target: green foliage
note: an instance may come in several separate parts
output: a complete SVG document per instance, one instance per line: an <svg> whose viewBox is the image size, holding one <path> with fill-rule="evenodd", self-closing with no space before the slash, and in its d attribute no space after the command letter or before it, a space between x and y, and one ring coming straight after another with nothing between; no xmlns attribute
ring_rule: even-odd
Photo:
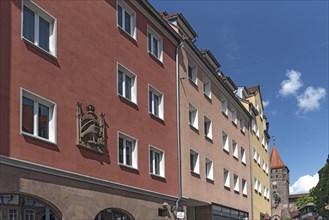
<svg viewBox="0 0 329 220"><path fill-rule="evenodd" d="M315 209L318 214L323 217L329 217L329 210L326 210L325 207L329 202L329 164L327 163L319 172L319 181L315 188L310 192L311 196L313 196L315 205Z"/></svg>
<svg viewBox="0 0 329 220"><path fill-rule="evenodd" d="M299 209L300 208L308 203L313 202L314 202L314 200L313 195L312 197L309 193L308 195L303 196L297 199L296 205Z"/></svg>

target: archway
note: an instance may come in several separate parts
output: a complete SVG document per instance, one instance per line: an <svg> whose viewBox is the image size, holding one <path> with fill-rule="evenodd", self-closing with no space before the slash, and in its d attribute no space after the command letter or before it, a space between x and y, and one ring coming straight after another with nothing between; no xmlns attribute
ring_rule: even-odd
<svg viewBox="0 0 329 220"><path fill-rule="evenodd" d="M61 215L58 209L54 206L48 202L42 199L32 195L19 194L13 193L7 193L3 194L0 194L0 219L13 219L36 220L61 220Z"/></svg>
<svg viewBox="0 0 329 220"><path fill-rule="evenodd" d="M121 209L113 208L107 208L109 209L105 209L98 213L94 219L95 220L135 220L132 215L125 211Z"/></svg>

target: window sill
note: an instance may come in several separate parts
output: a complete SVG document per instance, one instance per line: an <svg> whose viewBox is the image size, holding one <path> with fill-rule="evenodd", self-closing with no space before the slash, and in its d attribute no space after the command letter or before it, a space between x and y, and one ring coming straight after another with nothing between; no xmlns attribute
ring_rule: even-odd
<svg viewBox="0 0 329 220"><path fill-rule="evenodd" d="M198 128L194 127L193 125L189 124L190 129L191 129L198 134L199 134L199 132Z"/></svg>
<svg viewBox="0 0 329 220"><path fill-rule="evenodd" d="M212 103L211 97L205 93L203 93L205 98L211 103Z"/></svg>
<svg viewBox="0 0 329 220"><path fill-rule="evenodd" d="M152 53L149 51L148 52L149 56L160 65L163 67L164 67L164 64L162 60L157 57Z"/></svg>
<svg viewBox="0 0 329 220"><path fill-rule="evenodd" d="M206 177L206 181L209 183L214 184L214 180L210 178Z"/></svg>
<svg viewBox="0 0 329 220"><path fill-rule="evenodd" d="M241 135L245 135L245 131L244 131L240 129L240 132L243 134Z"/></svg>
<svg viewBox="0 0 329 220"><path fill-rule="evenodd" d="M191 78L188 77L189 82L194 88L198 90L198 86L196 81L195 83Z"/></svg>
<svg viewBox="0 0 329 220"><path fill-rule="evenodd" d="M240 162L245 166L246 166L246 162L242 161Z"/></svg>
<svg viewBox="0 0 329 220"><path fill-rule="evenodd" d="M233 121L232 120L232 124L236 129L237 127L237 123Z"/></svg>
<svg viewBox="0 0 329 220"><path fill-rule="evenodd" d="M247 194L243 194L243 197L247 198L248 197Z"/></svg>
<svg viewBox="0 0 329 220"><path fill-rule="evenodd" d="M223 116L227 119L228 119L228 114L222 111L221 111Z"/></svg>
<svg viewBox="0 0 329 220"><path fill-rule="evenodd" d="M136 109L138 109L138 104L134 102L131 100L130 100L123 96L119 94L118 93L118 97L119 97L121 101L130 106Z"/></svg>
<svg viewBox="0 0 329 220"><path fill-rule="evenodd" d="M150 173L150 176L155 179L159 179L161 181L165 181L166 180L165 176L157 175L159 174Z"/></svg>
<svg viewBox="0 0 329 220"><path fill-rule="evenodd" d="M234 193L238 195L240 194L239 190L234 190Z"/></svg>
<svg viewBox="0 0 329 220"><path fill-rule="evenodd" d="M124 164L119 163L120 167L125 168L127 168L133 171L137 171L138 173L138 168L135 168L135 167Z"/></svg>
<svg viewBox="0 0 329 220"><path fill-rule="evenodd" d="M127 39L133 42L131 43L135 43L133 44L137 45L137 41L136 37L135 37L123 29L121 26L117 25L118 28L120 33L124 35L128 38L130 39Z"/></svg>
<svg viewBox="0 0 329 220"><path fill-rule="evenodd" d="M234 156L233 154L233 158L238 161L239 160L238 156Z"/></svg>
<svg viewBox="0 0 329 220"><path fill-rule="evenodd" d="M224 148L223 147L223 151L229 155L229 150Z"/></svg>
<svg viewBox="0 0 329 220"><path fill-rule="evenodd" d="M162 124L166 124L165 123L164 119L161 118L157 116L150 112L149 113L151 118L157 121Z"/></svg>
<svg viewBox="0 0 329 220"><path fill-rule="evenodd" d="M193 171L190 171L192 176L200 179L200 174Z"/></svg>
<svg viewBox="0 0 329 220"><path fill-rule="evenodd" d="M43 53L54 60L57 61L57 56L51 53L36 45L27 39L23 37L22 38L23 42L42 52Z"/></svg>
<svg viewBox="0 0 329 220"><path fill-rule="evenodd" d="M36 140L44 142L52 145L57 146L57 143L41 137L37 136L21 131L21 135L31 138L35 139Z"/></svg>
<svg viewBox="0 0 329 220"><path fill-rule="evenodd" d="M205 134L205 139L211 143L213 143L213 142L212 138L211 138L206 135Z"/></svg>
<svg viewBox="0 0 329 220"><path fill-rule="evenodd" d="M224 189L230 191L231 191L230 186L224 185Z"/></svg>

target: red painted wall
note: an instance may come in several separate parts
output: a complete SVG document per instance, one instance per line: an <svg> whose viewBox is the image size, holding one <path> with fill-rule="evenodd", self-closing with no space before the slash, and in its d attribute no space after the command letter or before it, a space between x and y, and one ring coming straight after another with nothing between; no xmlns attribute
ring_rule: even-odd
<svg viewBox="0 0 329 220"><path fill-rule="evenodd" d="M53 59L21 40L21 1L10 2L10 11L5 13L1 10L1 20L10 16L10 39L5 39L10 44L8 53L10 62L8 70L10 77L8 81L9 98L7 107L10 111L8 121L9 132L8 141L0 142L8 146L1 146L1 153L8 156L103 179L175 196L177 195L177 139L176 118L175 45L129 2L130 6L135 10L137 18L137 42L133 41L118 29L116 19L116 1L34 1L57 19L57 59ZM52 145L20 134L20 87L26 89L50 100L57 104L57 145ZM86 105L91 104L95 106L97 116L100 112L105 112L105 121L108 126L106 131L107 139L105 154L101 155L76 146L76 101L82 102L84 112ZM120 100L117 94L117 61L137 75L137 100L138 106L135 108ZM120 168L118 164L118 130L138 139L138 172ZM149 174L149 144L151 144L165 151L165 180L154 179ZM148 112L148 84L152 85L164 94L164 122L162 123L152 118ZM162 36L164 43L163 66L151 58L147 51L147 23ZM5 130L6 126L1 126L1 134ZM2 21L0 30L4 30Z"/></svg>

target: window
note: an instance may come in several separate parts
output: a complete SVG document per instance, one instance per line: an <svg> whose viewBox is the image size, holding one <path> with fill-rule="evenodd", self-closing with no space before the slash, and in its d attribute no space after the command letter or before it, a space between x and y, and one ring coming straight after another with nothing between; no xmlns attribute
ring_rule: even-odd
<svg viewBox="0 0 329 220"><path fill-rule="evenodd" d="M136 14L124 1L120 0L118 0L117 11L117 18L118 26L131 36L134 38L136 38L136 32L135 34L136 24Z"/></svg>
<svg viewBox="0 0 329 220"><path fill-rule="evenodd" d="M258 193L261 194L262 192L261 193L262 185L260 181L258 181L258 182Z"/></svg>
<svg viewBox="0 0 329 220"><path fill-rule="evenodd" d="M262 160L262 166L264 173L266 169L266 164L264 160Z"/></svg>
<svg viewBox="0 0 329 220"><path fill-rule="evenodd" d="M234 157L238 159L238 147L237 143L233 140L232 141L232 145L233 157Z"/></svg>
<svg viewBox="0 0 329 220"><path fill-rule="evenodd" d="M255 148L253 148L254 161L257 162L257 152Z"/></svg>
<svg viewBox="0 0 329 220"><path fill-rule="evenodd" d="M227 102L226 98L222 98L221 103L221 111L226 115L228 115L228 111Z"/></svg>
<svg viewBox="0 0 329 220"><path fill-rule="evenodd" d="M136 76L131 72L122 66L123 65L118 64L118 94L128 100L132 101L133 103L137 103L137 89Z"/></svg>
<svg viewBox="0 0 329 220"><path fill-rule="evenodd" d="M24 213L24 220L35 220L35 211L33 210L25 210Z"/></svg>
<svg viewBox="0 0 329 220"><path fill-rule="evenodd" d="M164 155L163 151L160 150L156 148L152 147L150 147L150 173L156 175L164 177L165 172L164 165Z"/></svg>
<svg viewBox="0 0 329 220"><path fill-rule="evenodd" d="M210 160L206 158L205 166L206 170L206 178L212 180L213 180L213 162Z"/></svg>
<svg viewBox="0 0 329 220"><path fill-rule="evenodd" d="M22 18L23 16L22 23L22 39L27 41L50 54L56 57L56 19L51 15L33 2L31 1L23 1Z"/></svg>
<svg viewBox="0 0 329 220"><path fill-rule="evenodd" d="M234 109L232 109L232 122L235 124L237 124L237 111Z"/></svg>
<svg viewBox="0 0 329 220"><path fill-rule="evenodd" d="M246 164L246 152L244 148L242 146L241 149L241 162L245 164Z"/></svg>
<svg viewBox="0 0 329 220"><path fill-rule="evenodd" d="M245 124L244 119L240 119L240 130L243 132L245 132Z"/></svg>
<svg viewBox="0 0 329 220"><path fill-rule="evenodd" d="M191 104L189 104L189 124L195 128L198 129L198 110Z"/></svg>
<svg viewBox="0 0 329 220"><path fill-rule="evenodd" d="M225 151L229 152L229 149L228 136L225 132L222 132L222 146Z"/></svg>
<svg viewBox="0 0 329 220"><path fill-rule="evenodd" d="M254 119L252 119L251 123L252 129L255 133L256 131L256 125Z"/></svg>
<svg viewBox="0 0 329 220"><path fill-rule="evenodd" d="M266 164L266 168L265 171L268 176L269 171L268 170L268 166L269 168L268 164Z"/></svg>
<svg viewBox="0 0 329 220"><path fill-rule="evenodd" d="M190 150L190 166L191 172L198 174L199 174L199 154L196 152L192 150Z"/></svg>
<svg viewBox="0 0 329 220"><path fill-rule="evenodd" d="M260 160L260 155L257 151L257 161L258 165L262 164L260 163L261 159Z"/></svg>
<svg viewBox="0 0 329 220"><path fill-rule="evenodd" d="M210 83L209 79L204 79L205 83L204 81L203 87L203 91L204 95L206 95L210 100L211 98L211 81Z"/></svg>
<svg viewBox="0 0 329 220"><path fill-rule="evenodd" d="M258 179L257 181L256 177L254 177L254 189L257 193L258 189Z"/></svg>
<svg viewBox="0 0 329 220"><path fill-rule="evenodd" d="M242 179L242 191L243 195L245 195L246 197L247 193L247 183L245 179Z"/></svg>
<svg viewBox="0 0 329 220"><path fill-rule="evenodd" d="M239 177L236 175L234 175L234 191L239 192Z"/></svg>
<svg viewBox="0 0 329 220"><path fill-rule="evenodd" d="M264 195L265 200L266 199L267 193L267 189L264 185L263 189Z"/></svg>
<svg viewBox="0 0 329 220"><path fill-rule="evenodd" d="M268 150L269 142L270 141L266 140L265 145L265 150L267 151Z"/></svg>
<svg viewBox="0 0 329 220"><path fill-rule="evenodd" d="M230 174L228 170L224 169L224 186L230 188Z"/></svg>
<svg viewBox="0 0 329 220"><path fill-rule="evenodd" d="M256 131L256 135L259 139L259 129L256 123L255 127Z"/></svg>
<svg viewBox="0 0 329 220"><path fill-rule="evenodd" d="M8 212L8 220L17 220L18 218L18 214L16 209L9 209Z"/></svg>
<svg viewBox="0 0 329 220"><path fill-rule="evenodd" d="M119 164L128 166L137 169L137 140L131 137L119 132Z"/></svg>
<svg viewBox="0 0 329 220"><path fill-rule="evenodd" d="M158 60L162 61L162 55L163 41L159 34L154 31L149 25L148 27L148 52L158 59Z"/></svg>
<svg viewBox="0 0 329 220"><path fill-rule="evenodd" d="M164 101L163 94L151 86L149 86L149 112L154 115L158 117L159 118L164 119Z"/></svg>
<svg viewBox="0 0 329 220"><path fill-rule="evenodd" d="M188 76L189 80L193 82L196 86L197 84L197 68L195 63L190 59L188 59Z"/></svg>
<svg viewBox="0 0 329 220"><path fill-rule="evenodd" d="M267 189L266 199L268 199L269 201L270 197L270 191L271 190Z"/></svg>
<svg viewBox="0 0 329 220"><path fill-rule="evenodd" d="M262 146L265 147L265 138L263 134L262 137Z"/></svg>
<svg viewBox="0 0 329 220"><path fill-rule="evenodd" d="M54 143L56 142L56 127L55 123L56 119L56 104L39 96L27 91L28 90L21 89L21 132L22 134L34 137Z"/></svg>
<svg viewBox="0 0 329 220"><path fill-rule="evenodd" d="M212 139L212 123L210 119L208 119L205 115L204 118L204 128L205 136L210 139Z"/></svg>

